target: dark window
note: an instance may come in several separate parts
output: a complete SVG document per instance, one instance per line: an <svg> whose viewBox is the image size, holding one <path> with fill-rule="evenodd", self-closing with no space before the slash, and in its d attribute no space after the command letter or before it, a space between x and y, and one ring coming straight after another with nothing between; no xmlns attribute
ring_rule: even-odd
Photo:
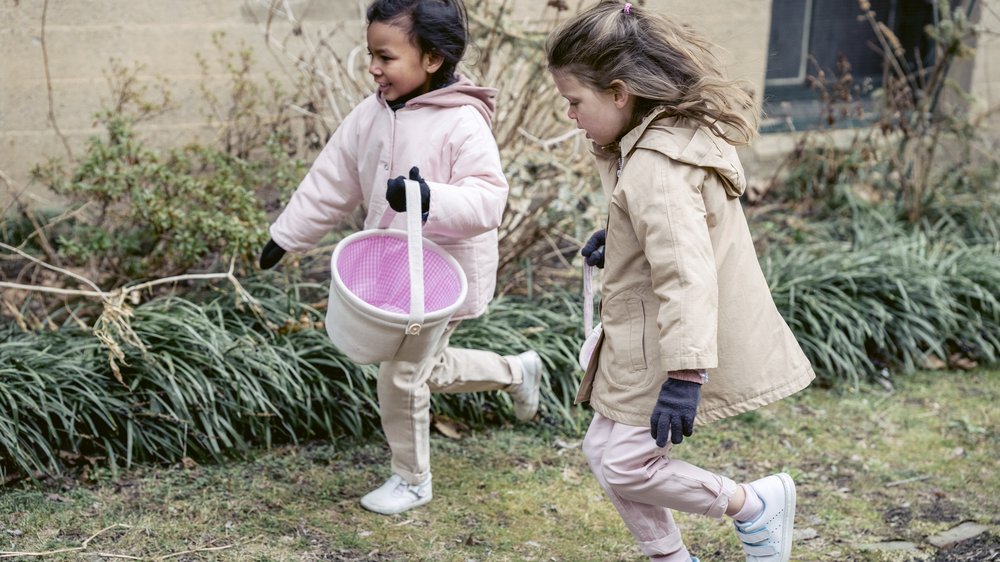
<svg viewBox="0 0 1000 562"><path fill-rule="evenodd" d="M821 68L830 84L838 77L838 60L846 60L850 65L855 93L862 94L860 102L863 106L864 94L881 85L883 69L881 46L871 24L864 16L856 0L773 0L768 60L765 87L765 108L768 118L763 127L765 131L812 128L821 124L818 92L808 87L807 76L816 76ZM876 19L886 25L899 39L911 69L933 63L933 45L923 29L935 21L938 0L869 0Z"/></svg>

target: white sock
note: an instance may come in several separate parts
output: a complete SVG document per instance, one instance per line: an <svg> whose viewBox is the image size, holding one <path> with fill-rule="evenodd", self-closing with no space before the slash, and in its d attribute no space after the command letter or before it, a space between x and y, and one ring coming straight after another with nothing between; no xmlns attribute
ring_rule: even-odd
<svg viewBox="0 0 1000 562"><path fill-rule="evenodd" d="M762 514L764 505L761 499L751 486L744 484L739 484L744 490L746 497L744 505L737 513L732 516L737 522L744 523L752 521Z"/></svg>

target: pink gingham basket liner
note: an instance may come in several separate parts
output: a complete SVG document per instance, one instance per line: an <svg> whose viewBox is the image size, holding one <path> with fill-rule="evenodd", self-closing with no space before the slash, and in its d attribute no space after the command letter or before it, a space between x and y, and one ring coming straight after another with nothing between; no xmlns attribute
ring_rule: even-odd
<svg viewBox="0 0 1000 562"><path fill-rule="evenodd" d="M410 276L408 264L408 250L406 238L383 234L365 237L352 242L340 250L336 267L344 287L360 299L379 310L406 315L410 310ZM444 309L455 304L462 295L463 279L449 260L432 249L424 247L422 252L424 265L424 307L426 314Z"/></svg>

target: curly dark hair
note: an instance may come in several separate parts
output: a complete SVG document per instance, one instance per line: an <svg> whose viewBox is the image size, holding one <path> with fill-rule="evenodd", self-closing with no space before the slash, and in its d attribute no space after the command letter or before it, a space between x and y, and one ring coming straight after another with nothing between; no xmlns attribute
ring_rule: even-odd
<svg viewBox="0 0 1000 562"><path fill-rule="evenodd" d="M367 8L366 17L368 24L376 22L391 23L408 29L409 39L424 53L433 53L441 56L444 62L432 77L431 85L433 89L453 81L456 68L465 53L468 41L468 22L466 9L462 0L374 0Z"/></svg>

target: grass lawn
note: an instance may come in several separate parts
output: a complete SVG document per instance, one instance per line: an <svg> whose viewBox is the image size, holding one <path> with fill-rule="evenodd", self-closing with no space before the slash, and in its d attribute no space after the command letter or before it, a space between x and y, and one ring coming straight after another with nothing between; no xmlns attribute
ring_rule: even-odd
<svg viewBox="0 0 1000 562"><path fill-rule="evenodd" d="M387 478L388 452L379 436L374 444L322 443L262 452L258 457L217 466L186 465L139 469L116 476L93 470L88 480L17 484L0 490L0 558L20 560L219 560L618 561L645 560L587 468L578 445L583 435L562 435L535 424L468 430L460 440L435 433L431 449L436 498L426 506L391 518L369 513L356 500ZM893 392L877 387L851 393L814 388L757 412L701 428L674 451L674 456L742 481L784 470L795 478L798 490L797 541L793 560L931 561L1000 560L1000 371L922 373L897 380ZM704 562L743 560L729 522L679 513L688 548ZM988 531L953 548L940 551L926 539L966 521L982 524Z"/></svg>

